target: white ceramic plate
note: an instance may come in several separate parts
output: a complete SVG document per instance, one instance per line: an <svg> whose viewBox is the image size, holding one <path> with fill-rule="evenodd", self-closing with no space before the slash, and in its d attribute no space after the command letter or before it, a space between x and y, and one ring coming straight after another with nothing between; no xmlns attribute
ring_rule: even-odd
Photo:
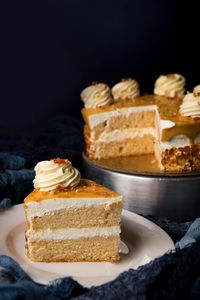
<svg viewBox="0 0 200 300"><path fill-rule="evenodd" d="M131 268L135 269L140 266L145 264L169 251L174 249L174 245L170 237L159 227L153 223L142 217L129 211L123 210L122 217L122 232L121 236L122 240L129 249L128 254L121 254L121 260L116 263L101 262L95 263L82 262L72 263L36 263L29 260L25 255L24 240L24 236L25 220L23 207L22 203L4 212L0 213L0 254L5 254L10 256L15 259L28 274L36 281L40 283L46 283L57 278L68 276L72 276L76 280L83 285L88 287L102 284L114 279L122 272Z"/></svg>

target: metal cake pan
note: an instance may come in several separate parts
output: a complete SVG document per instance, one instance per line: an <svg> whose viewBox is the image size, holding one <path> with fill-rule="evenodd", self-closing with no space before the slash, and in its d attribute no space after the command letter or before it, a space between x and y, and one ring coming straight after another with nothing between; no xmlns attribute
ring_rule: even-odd
<svg viewBox="0 0 200 300"><path fill-rule="evenodd" d="M156 217L166 217L172 219L183 218L190 219L200 216L200 173L170 173L162 172L154 167L152 163L152 158L147 159L146 155L144 166L140 171L136 165L140 165L140 158L131 158L104 160L101 161L91 160L83 153L83 162L85 174L86 177L99 183L123 195L124 199L124 208L136 213L146 215L152 215Z"/></svg>

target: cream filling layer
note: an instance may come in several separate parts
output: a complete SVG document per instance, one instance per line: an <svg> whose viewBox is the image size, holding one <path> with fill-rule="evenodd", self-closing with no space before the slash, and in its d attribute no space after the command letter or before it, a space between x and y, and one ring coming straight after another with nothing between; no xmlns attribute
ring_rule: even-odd
<svg viewBox="0 0 200 300"><path fill-rule="evenodd" d="M100 113L93 114L89 116L89 123L90 129L92 129L101 123L109 120L114 117L117 117L122 115L128 117L130 114L139 112L154 111L158 111L158 109L156 105L147 105L149 106L144 105L146 106L123 108L119 108L112 111L111 111Z"/></svg>
<svg viewBox="0 0 200 300"><path fill-rule="evenodd" d="M96 227L79 229L75 228L62 229L53 231L49 229L44 231L35 231L31 229L30 228L27 232L29 240L29 241L38 240L73 240L81 238L92 238L98 236L104 237L115 236L119 236L120 232L121 232L120 227L121 226L114 226L110 227Z"/></svg>
<svg viewBox="0 0 200 300"><path fill-rule="evenodd" d="M156 137L157 136L157 132L155 128L149 127L145 128L139 128L133 129L135 128L127 129L121 129L123 130L117 129L110 132L103 132L100 136L98 140L98 142L102 142L107 143L115 141L120 141L125 140L130 138L131 139L136 138L140 138L146 135L152 135Z"/></svg>
<svg viewBox="0 0 200 300"><path fill-rule="evenodd" d="M122 201L122 196L117 196L119 197L107 198L54 198L37 202L30 202L27 207L27 216L30 221L30 218L38 216L38 217L42 216L46 214L52 213L55 211L63 209L67 209L84 208L92 206L104 205L109 204L117 203Z"/></svg>

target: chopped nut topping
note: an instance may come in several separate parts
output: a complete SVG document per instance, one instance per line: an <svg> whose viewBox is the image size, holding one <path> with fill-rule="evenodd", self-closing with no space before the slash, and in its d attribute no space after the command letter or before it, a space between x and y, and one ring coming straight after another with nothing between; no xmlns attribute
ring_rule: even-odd
<svg viewBox="0 0 200 300"><path fill-rule="evenodd" d="M64 163L69 162L69 160L61 158L57 157L59 158L55 158L51 159L55 162L53 163L62 164L66 164Z"/></svg>
<svg viewBox="0 0 200 300"><path fill-rule="evenodd" d="M177 148L167 149L162 153L162 163L166 171L183 171L187 172L190 171L199 170L200 168L200 145L197 144L195 145Z"/></svg>
<svg viewBox="0 0 200 300"><path fill-rule="evenodd" d="M174 73L171 73L166 75L168 79L169 78L173 78L172 79L176 77Z"/></svg>

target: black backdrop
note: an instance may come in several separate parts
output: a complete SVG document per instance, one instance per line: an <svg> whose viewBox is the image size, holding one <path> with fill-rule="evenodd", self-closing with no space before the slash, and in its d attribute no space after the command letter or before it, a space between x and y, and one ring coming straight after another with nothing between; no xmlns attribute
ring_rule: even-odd
<svg viewBox="0 0 200 300"><path fill-rule="evenodd" d="M106 82L111 86L122 78L132 77L139 81L141 92L152 92L155 79L161 74L177 72L183 74L187 81L187 89L191 90L193 86L200 83L199 42L200 30L198 10L192 1L161 0L157 1L143 0L107 0L97 1L93 0L39 1L28 0L24 2L16 1L6 1L2 10L3 18L1 41L1 65L0 69L2 73L1 92L0 127L1 133L8 134L28 133L35 132L52 117L61 113L73 115L80 117L80 109L82 105L79 95L82 89L95 80Z"/></svg>

